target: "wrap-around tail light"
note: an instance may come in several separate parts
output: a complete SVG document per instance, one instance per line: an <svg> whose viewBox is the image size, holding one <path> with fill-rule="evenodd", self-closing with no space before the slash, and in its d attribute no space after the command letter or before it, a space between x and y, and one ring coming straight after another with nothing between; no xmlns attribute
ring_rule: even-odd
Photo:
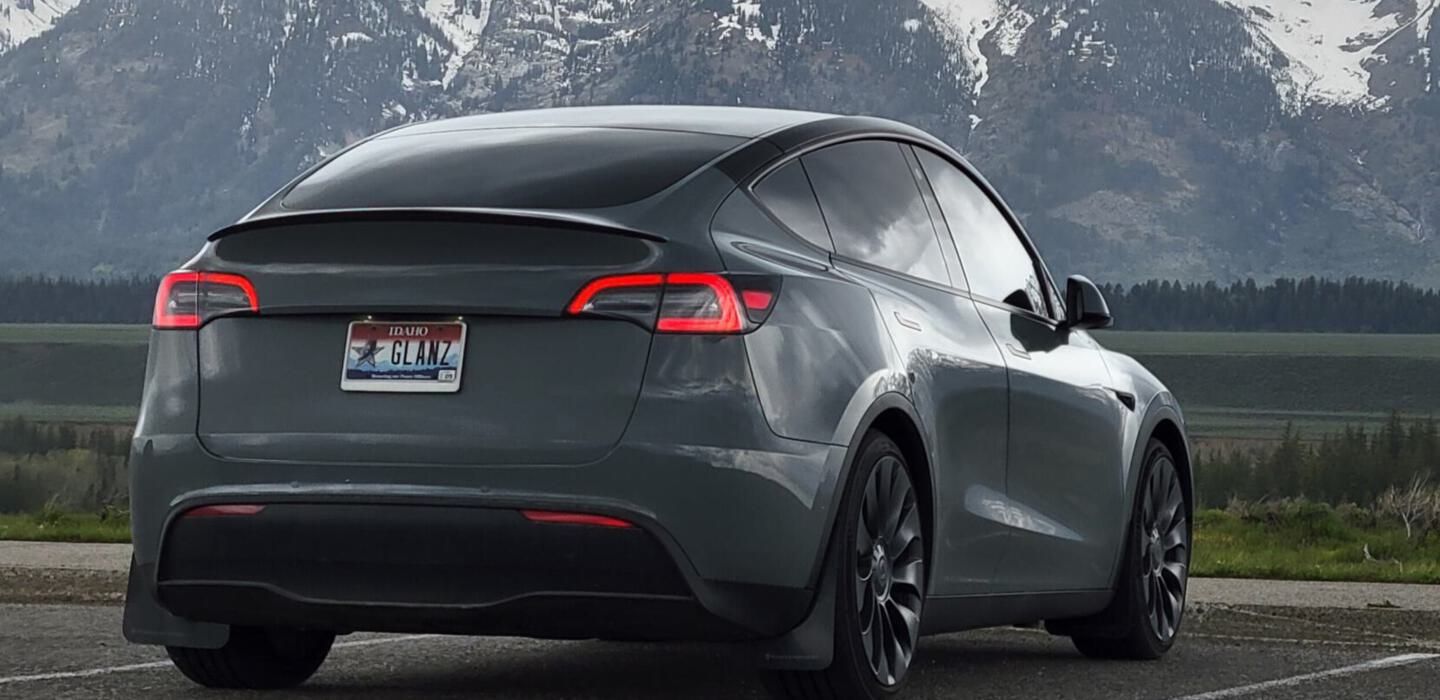
<svg viewBox="0 0 1440 700"><path fill-rule="evenodd" d="M211 319L223 315L260 311L255 289L249 280L239 274L195 271L177 271L167 275L162 279L157 292L152 325L157 329L198 329Z"/></svg>
<svg viewBox="0 0 1440 700"><path fill-rule="evenodd" d="M567 307L567 314L575 316L597 316L628 319L661 333L684 334L741 334L758 327L773 309L779 290L779 278L757 275L730 275L715 273L626 274L599 278L584 286Z"/></svg>

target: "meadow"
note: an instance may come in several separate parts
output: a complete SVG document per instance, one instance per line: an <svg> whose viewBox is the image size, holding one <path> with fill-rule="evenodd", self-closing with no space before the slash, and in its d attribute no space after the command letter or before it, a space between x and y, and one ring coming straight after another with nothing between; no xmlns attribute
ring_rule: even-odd
<svg viewBox="0 0 1440 700"><path fill-rule="evenodd" d="M1287 423L1311 439L1343 429L1347 425L1377 426L1395 410L1407 418L1440 415L1440 335L1279 333L1207 333L1106 331L1096 335L1109 348L1135 356L1168 385L1184 405L1192 435L1211 445L1228 441L1268 441L1279 437Z"/></svg>
<svg viewBox="0 0 1440 700"><path fill-rule="evenodd" d="M1193 435L1210 445L1234 441L1268 441L1277 438L1288 422L1308 438L1335 432L1347 425L1379 425L1395 410L1408 417L1440 416L1440 335L1105 331L1096 335L1108 348L1134 355L1169 385L1185 407ZM125 424L134 420L142 383L149 329L140 325L74 325L0 324L0 419L15 416L56 422Z"/></svg>
<svg viewBox="0 0 1440 700"><path fill-rule="evenodd" d="M135 419L143 381L149 333L149 327L132 325L82 325L0 324L0 419L18 416L36 420L76 423L130 423Z"/></svg>

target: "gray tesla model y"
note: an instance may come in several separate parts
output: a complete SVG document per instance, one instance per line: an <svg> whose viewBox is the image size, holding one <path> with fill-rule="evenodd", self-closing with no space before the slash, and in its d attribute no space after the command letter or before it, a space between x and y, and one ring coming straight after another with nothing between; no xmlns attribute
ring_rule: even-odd
<svg viewBox="0 0 1440 700"><path fill-rule="evenodd" d="M1057 288L1016 217L962 156L931 135L893 121L798 112L728 108L624 107L517 112L415 124L370 137L325 160L209 241L158 289L144 396L131 456L134 546L124 631L133 642L164 645L183 674L208 687L278 688L303 683L324 660L337 633L379 631L626 640L721 640L745 643L781 697L885 698L903 687L921 635L1040 620L1090 657L1153 659L1168 651L1180 630L1190 553L1192 485L1184 420L1173 396L1137 362L1101 347L1088 331L1112 323L1100 291L1083 276Z"/></svg>

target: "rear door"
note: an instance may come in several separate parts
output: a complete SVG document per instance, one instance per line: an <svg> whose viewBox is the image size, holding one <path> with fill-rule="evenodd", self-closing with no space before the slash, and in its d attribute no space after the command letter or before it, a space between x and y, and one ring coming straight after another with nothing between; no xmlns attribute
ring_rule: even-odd
<svg viewBox="0 0 1440 700"><path fill-rule="evenodd" d="M907 146L892 141L864 140L835 145L802 157L835 245L835 266L870 289L905 371L893 390L909 390L935 454L936 531L930 534L935 555L931 594L948 595L989 591L1004 545L1004 526L986 514L986 494L1004 491L1006 375L1001 357L971 303L954 289L964 281L938 238Z"/></svg>
<svg viewBox="0 0 1440 700"><path fill-rule="evenodd" d="M1009 410L1008 475L1002 512L1011 529L1014 542L999 571L1003 585L1022 591L1106 589L1121 533L1114 531L1115 514L1125 508L1121 412L1127 410L1108 387L1110 377L1096 344L1084 333L1064 330L1057 321L1062 316L1041 263L999 207L972 178L938 154L916 148L958 251L977 307L1009 366Z"/></svg>
<svg viewBox="0 0 1440 700"><path fill-rule="evenodd" d="M691 248L612 232L547 224L391 218L272 225L218 238L198 264L246 276L259 297L260 315L218 318L205 324L198 334L201 380L200 438L210 451L227 458L353 463L574 464L599 459L620 439L639 392L652 336L646 328L621 320L565 317L566 305L588 281L606 275L706 264L673 256ZM371 357L380 369L413 364L424 345L406 337L387 338L388 328L411 333L417 323L463 324L464 347L441 348L464 353L456 392L433 393L353 391L342 387L342 367L373 338L380 340ZM351 336L351 324L378 327L376 334Z"/></svg>

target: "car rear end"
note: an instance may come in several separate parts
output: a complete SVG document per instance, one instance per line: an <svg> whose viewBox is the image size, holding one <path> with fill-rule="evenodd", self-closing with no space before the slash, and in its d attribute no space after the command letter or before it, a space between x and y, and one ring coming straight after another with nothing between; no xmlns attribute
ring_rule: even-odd
<svg viewBox="0 0 1440 700"><path fill-rule="evenodd" d="M491 196L500 206L463 208L415 193L365 206L377 184L364 163L337 163L354 171L312 191L293 190L265 213L214 235L204 251L161 285L131 469L135 554L125 632L134 641L198 647L223 643L224 625L283 626L326 630L427 631L561 637L725 639L770 637L786 632L806 614L842 447L777 437L763 416L745 351L745 336L763 325L784 289L778 276L726 273L708 230L710 216L735 183L696 164L606 216L560 211L516 194ZM415 179L404 163L418 151L426 168L450 156L408 143L388 156L389 178ZM708 142L691 156L729 146Z"/></svg>

